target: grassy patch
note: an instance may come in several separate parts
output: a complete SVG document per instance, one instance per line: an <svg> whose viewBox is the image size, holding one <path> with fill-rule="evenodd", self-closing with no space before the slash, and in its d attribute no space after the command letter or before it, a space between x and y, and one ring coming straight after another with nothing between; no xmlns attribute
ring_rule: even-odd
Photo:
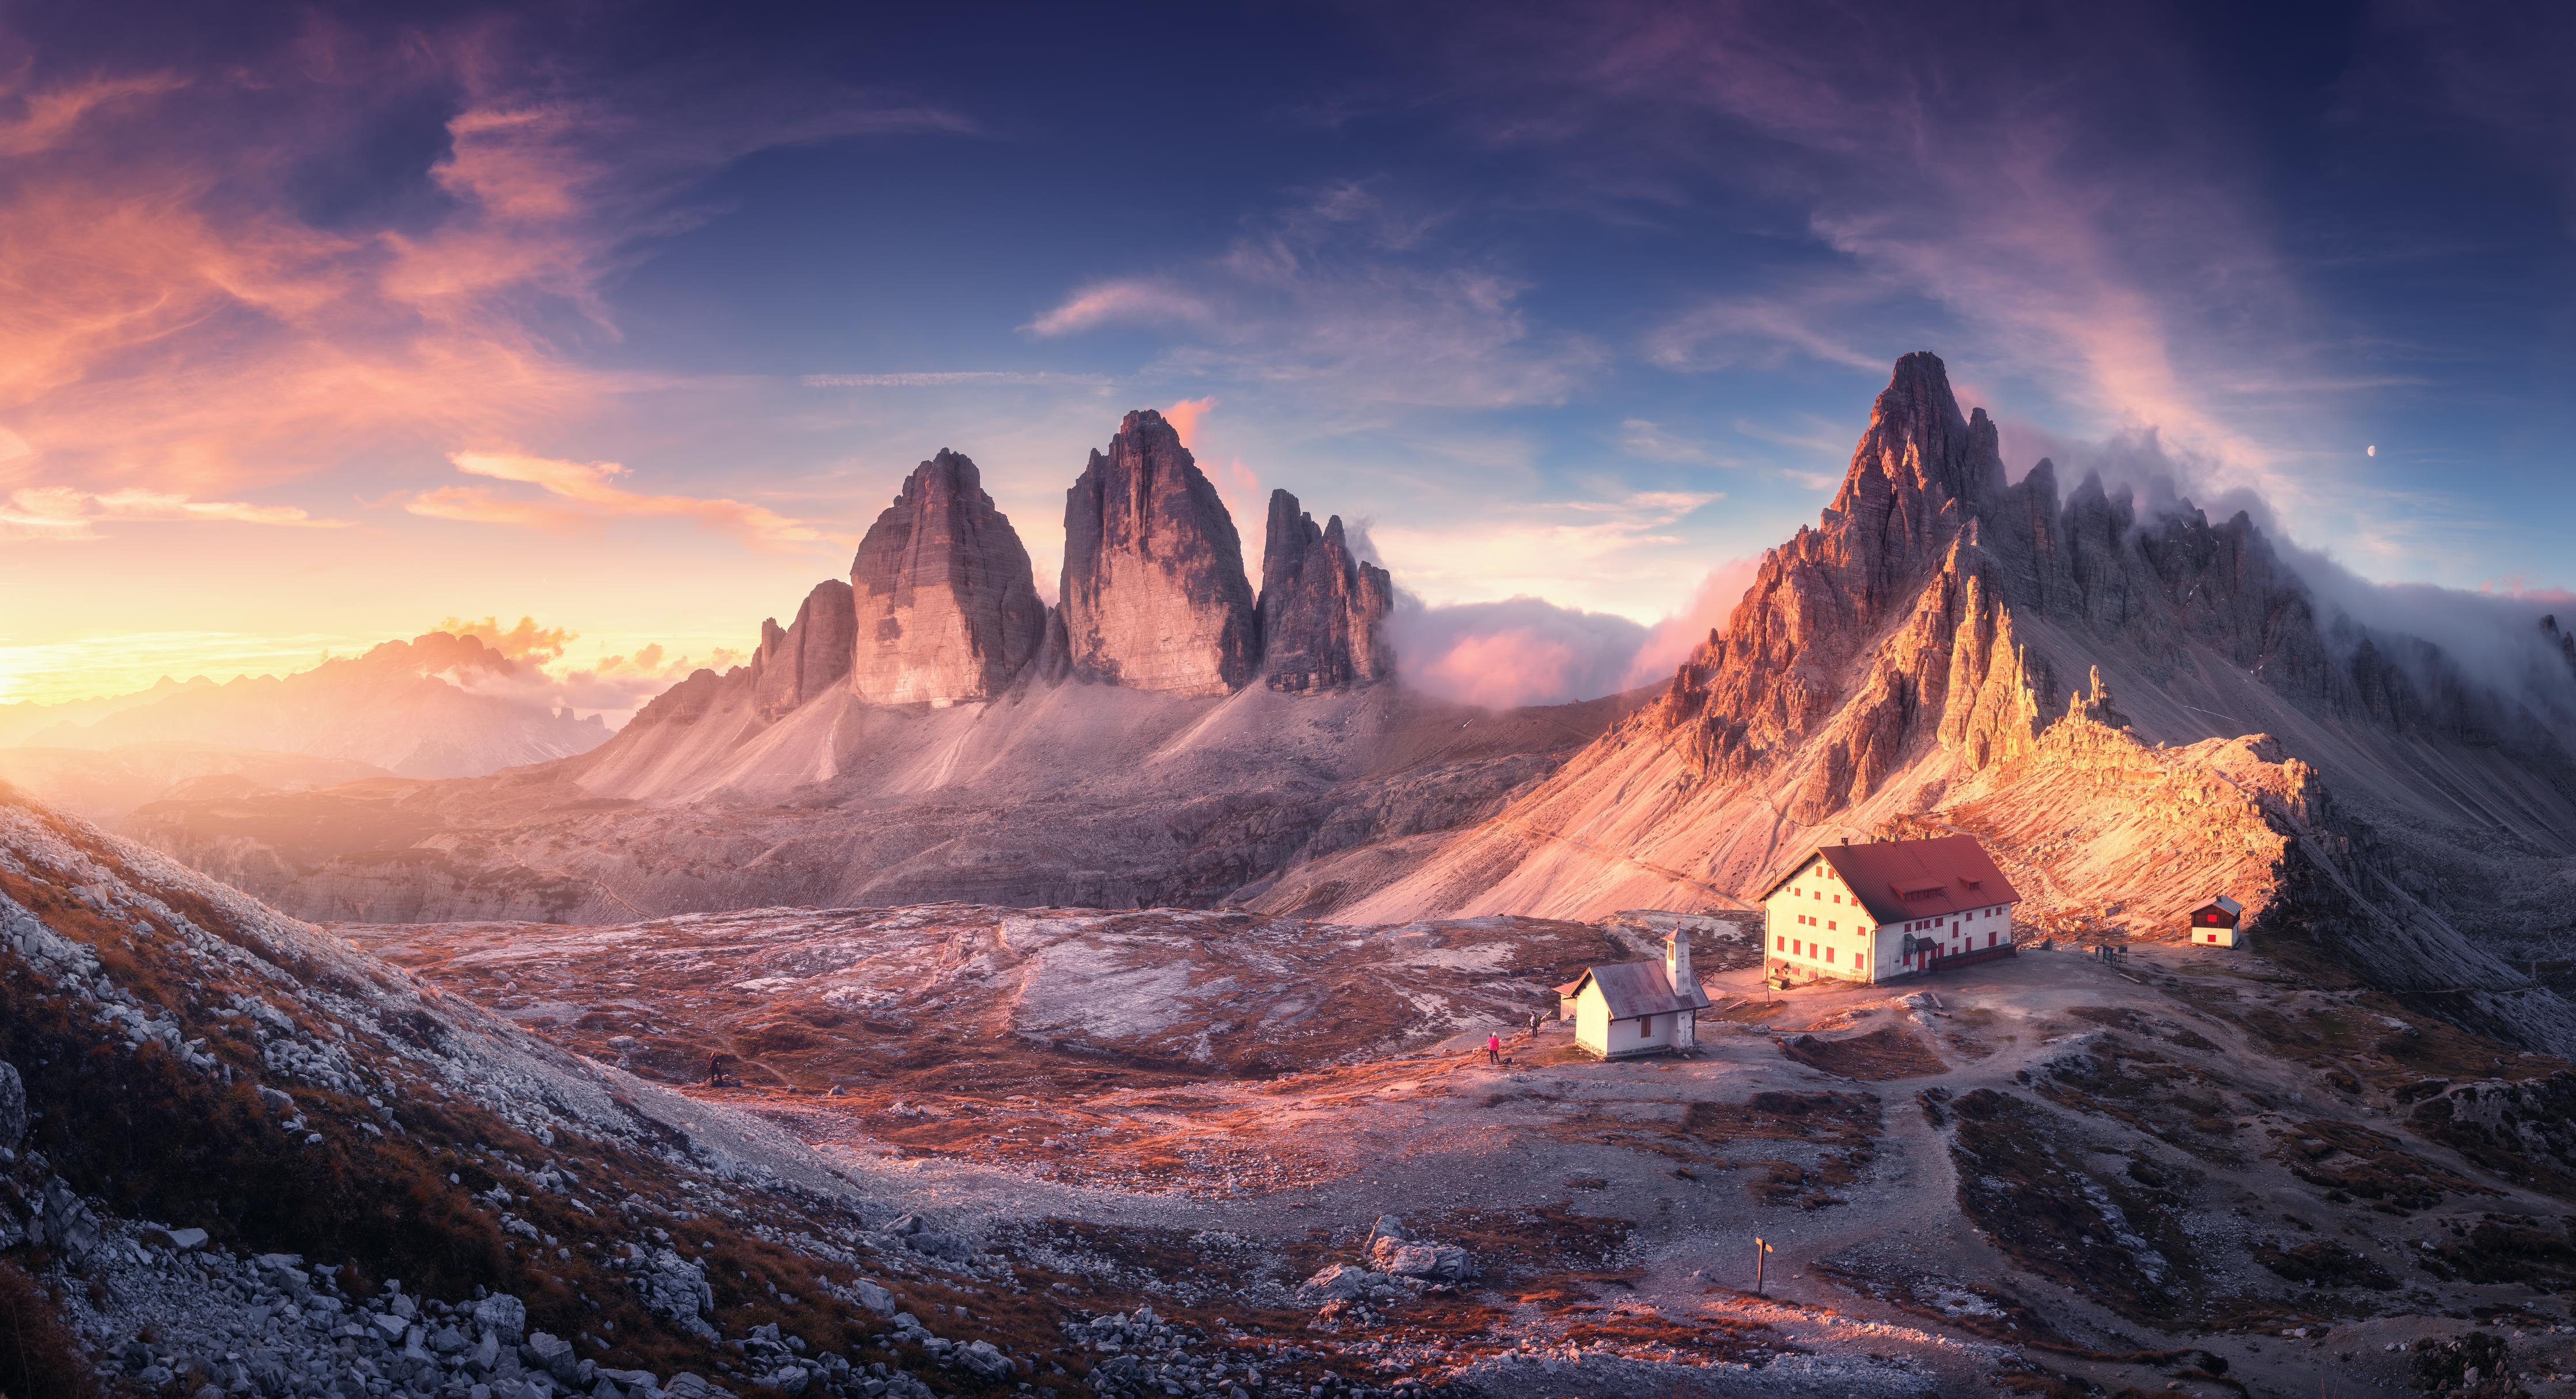
<svg viewBox="0 0 2576 1399"><path fill-rule="evenodd" d="M1780 1041L1781 1052L1790 1059L1838 1076L1867 1081L1883 1081L1940 1075L1950 1068L1911 1028L1890 1024L1857 1036L1829 1040L1806 1034Z"/></svg>

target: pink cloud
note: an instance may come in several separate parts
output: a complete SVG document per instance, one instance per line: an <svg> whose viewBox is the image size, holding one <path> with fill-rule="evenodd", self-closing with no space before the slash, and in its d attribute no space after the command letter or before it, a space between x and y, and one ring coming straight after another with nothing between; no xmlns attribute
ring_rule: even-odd
<svg viewBox="0 0 2576 1399"><path fill-rule="evenodd" d="M66 486L39 486L17 489L0 504L0 537L64 540L96 539L98 524L109 521L215 521L290 528L340 528L349 522L313 517L300 508L233 501L205 501L178 494L129 487L97 494Z"/></svg>
<svg viewBox="0 0 2576 1399"><path fill-rule="evenodd" d="M1697 646L1707 641L1714 632L1722 635L1732 614L1756 578L1760 565L1758 557L1733 559L1715 566L1703 577L1684 608L1651 628L1622 677L1622 689L1668 679Z"/></svg>
<svg viewBox="0 0 2576 1399"><path fill-rule="evenodd" d="M1212 396L1177 401L1162 410L1162 415L1171 425L1186 446L1197 443L1197 428L1202 417L1215 408L1220 400Z"/></svg>
<svg viewBox="0 0 2576 1399"><path fill-rule="evenodd" d="M668 517L693 521L760 549L779 549L824 542L827 537L820 529L761 506L727 498L634 492L615 483L628 469L616 462L576 462L516 452L450 452L450 461L465 474L535 486L553 499L535 503L503 497L475 487L447 487L417 495L404 504L413 513L438 518L551 529L610 517Z"/></svg>
<svg viewBox="0 0 2576 1399"><path fill-rule="evenodd" d="M1065 302L1037 317L1022 329L1043 338L1082 332L1110 324L1204 324L1214 317L1206 301L1168 285L1146 280L1125 280L1098 284L1078 292Z"/></svg>
<svg viewBox="0 0 2576 1399"><path fill-rule="evenodd" d="M1436 693L1461 702L1497 709L1563 700L1580 688L1578 673L1583 657L1567 640L1527 627L1516 627L1461 639L1445 652L1429 659L1419 670L1420 684Z"/></svg>

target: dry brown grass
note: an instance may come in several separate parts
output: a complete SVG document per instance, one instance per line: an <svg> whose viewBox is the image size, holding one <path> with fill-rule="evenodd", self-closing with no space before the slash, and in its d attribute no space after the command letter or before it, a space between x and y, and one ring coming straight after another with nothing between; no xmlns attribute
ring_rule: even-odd
<svg viewBox="0 0 2576 1399"><path fill-rule="evenodd" d="M1790 1059L1838 1076L1865 1081L1887 1081L1944 1074L1950 1067L1911 1028L1889 1024L1862 1034L1833 1040L1807 1034L1779 1041L1781 1052Z"/></svg>
<svg viewBox="0 0 2576 1399"><path fill-rule="evenodd" d="M32 1278L12 1264L0 1260L0 1396L22 1396L26 1399L90 1399L105 1392L85 1359L75 1336L64 1322L54 1302Z"/></svg>

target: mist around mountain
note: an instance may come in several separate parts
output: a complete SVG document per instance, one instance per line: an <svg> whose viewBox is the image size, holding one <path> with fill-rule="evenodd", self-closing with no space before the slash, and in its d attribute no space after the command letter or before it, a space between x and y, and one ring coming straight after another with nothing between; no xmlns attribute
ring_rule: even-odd
<svg viewBox="0 0 2576 1399"><path fill-rule="evenodd" d="M507 654L478 635L435 631L286 675L162 682L132 695L57 704L0 706L0 776L79 814L111 820L159 796L207 795L218 789L180 785L222 775L242 779L219 790L299 790L372 776L463 777L577 755L607 741L612 731L596 713L584 717L549 701L546 679L536 660Z"/></svg>

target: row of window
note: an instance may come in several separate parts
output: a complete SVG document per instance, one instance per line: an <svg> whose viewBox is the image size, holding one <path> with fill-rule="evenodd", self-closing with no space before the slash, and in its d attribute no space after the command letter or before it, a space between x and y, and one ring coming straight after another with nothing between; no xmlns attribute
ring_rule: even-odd
<svg viewBox="0 0 2576 1399"><path fill-rule="evenodd" d="M1796 915L1799 924L1806 926L1823 926L1829 929L1838 930L1838 921L1821 921L1810 915Z"/></svg>
<svg viewBox="0 0 2576 1399"><path fill-rule="evenodd" d="M1775 951L1789 952L1799 956L1818 956L1821 952L1821 959L1829 965L1836 962L1836 948L1799 940L1794 940L1779 935L1775 939ZM1856 953L1855 966L1859 962Z"/></svg>

